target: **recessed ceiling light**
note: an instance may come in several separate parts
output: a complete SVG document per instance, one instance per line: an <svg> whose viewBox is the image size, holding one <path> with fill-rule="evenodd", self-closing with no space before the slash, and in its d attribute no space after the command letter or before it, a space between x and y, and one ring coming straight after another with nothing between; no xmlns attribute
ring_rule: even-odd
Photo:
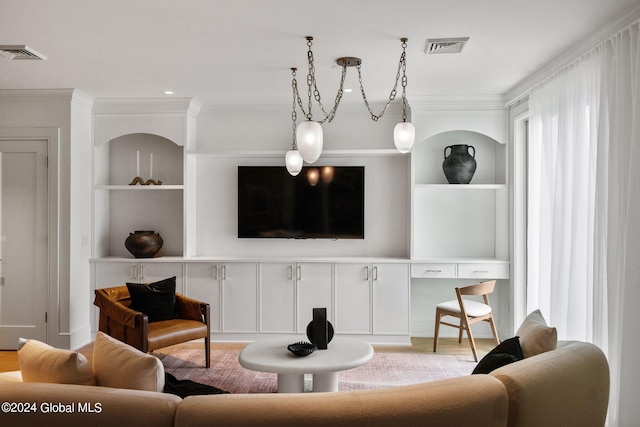
<svg viewBox="0 0 640 427"><path fill-rule="evenodd" d="M353 90L354 89L347 88L343 90L345 91L343 92L347 93L351 93Z"/></svg>
<svg viewBox="0 0 640 427"><path fill-rule="evenodd" d="M174 92L170 90L167 90L163 91L164 94L169 95L173 95L174 93Z"/></svg>

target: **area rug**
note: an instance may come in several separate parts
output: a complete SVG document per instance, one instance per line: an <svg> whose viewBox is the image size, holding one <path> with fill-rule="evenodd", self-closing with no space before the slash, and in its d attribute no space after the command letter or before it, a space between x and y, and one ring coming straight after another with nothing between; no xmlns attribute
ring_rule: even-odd
<svg viewBox="0 0 640 427"><path fill-rule="evenodd" d="M470 357L429 353L393 353L377 352L369 363L357 368L339 372L339 391L385 388L470 375L476 365ZM232 393L275 393L277 389L277 375L249 370L241 366L237 360L241 350L211 350L211 368L207 369L203 367L204 361L202 350L177 348L166 354L157 354L167 371L180 380L185 379L213 386ZM305 390L311 390L311 376L306 376L305 381Z"/></svg>

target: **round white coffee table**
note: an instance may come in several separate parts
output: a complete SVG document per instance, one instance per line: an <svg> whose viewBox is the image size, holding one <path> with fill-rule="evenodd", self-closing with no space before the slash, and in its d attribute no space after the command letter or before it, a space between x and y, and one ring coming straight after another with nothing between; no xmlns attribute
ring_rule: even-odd
<svg viewBox="0 0 640 427"><path fill-rule="evenodd" d="M372 359L374 352L371 345L361 340L343 337L334 337L326 350L317 350L308 356L300 357L293 354L287 349L287 345L304 340L299 336L277 336L256 341L246 346L239 355L239 363L245 368L257 371L274 373L278 373L278 393L297 393L304 392L304 374L313 374L313 392L338 391L338 372L354 368L365 364Z"/></svg>

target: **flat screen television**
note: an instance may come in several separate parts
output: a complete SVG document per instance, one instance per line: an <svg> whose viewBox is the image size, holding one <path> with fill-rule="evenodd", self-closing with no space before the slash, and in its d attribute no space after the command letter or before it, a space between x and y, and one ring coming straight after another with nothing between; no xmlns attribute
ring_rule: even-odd
<svg viewBox="0 0 640 427"><path fill-rule="evenodd" d="M340 239L364 239L364 166L330 166L306 167L295 177L290 175L284 166L238 166L238 238L295 238Z"/></svg>

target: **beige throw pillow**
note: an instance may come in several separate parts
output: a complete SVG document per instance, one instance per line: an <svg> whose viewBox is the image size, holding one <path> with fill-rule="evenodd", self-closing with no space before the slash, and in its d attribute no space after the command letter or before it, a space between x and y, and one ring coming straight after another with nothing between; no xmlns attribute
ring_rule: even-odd
<svg viewBox="0 0 640 427"><path fill-rule="evenodd" d="M101 332L97 332L93 353L93 369L98 385L108 387L163 392L165 380L165 373L163 365L157 357L146 354Z"/></svg>
<svg viewBox="0 0 640 427"><path fill-rule="evenodd" d="M18 360L23 381L32 382L89 385L95 385L96 381L93 374L92 366L84 355L73 351L55 348L45 343L31 339L25 342L21 342L22 346L18 351Z"/></svg>
<svg viewBox="0 0 640 427"><path fill-rule="evenodd" d="M520 342L524 357L527 358L547 351L554 350L557 345L557 331L555 327L549 327L546 322L540 310L535 310L527 316L515 334L520 337Z"/></svg>

